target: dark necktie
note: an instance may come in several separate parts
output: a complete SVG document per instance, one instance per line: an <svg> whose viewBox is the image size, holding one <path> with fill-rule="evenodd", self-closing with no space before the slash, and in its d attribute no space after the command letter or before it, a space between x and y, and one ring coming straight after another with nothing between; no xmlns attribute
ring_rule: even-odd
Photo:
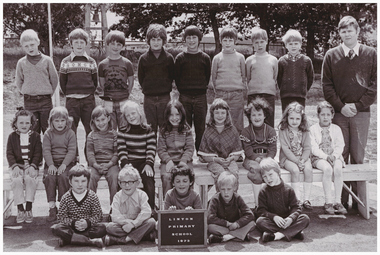
<svg viewBox="0 0 380 255"><path fill-rule="evenodd" d="M352 60L355 56L355 54L353 50L351 49L348 54L349 59Z"/></svg>

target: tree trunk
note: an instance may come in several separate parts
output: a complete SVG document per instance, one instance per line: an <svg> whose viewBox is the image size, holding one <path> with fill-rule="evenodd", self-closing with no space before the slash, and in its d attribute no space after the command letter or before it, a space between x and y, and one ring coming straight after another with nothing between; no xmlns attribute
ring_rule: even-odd
<svg viewBox="0 0 380 255"><path fill-rule="evenodd" d="M219 37L218 23L216 17L216 11L210 11L209 17L210 17L212 29L214 34L215 44L216 48L215 49L214 55L218 54L221 50L222 49Z"/></svg>
<svg viewBox="0 0 380 255"><path fill-rule="evenodd" d="M307 42L306 51L306 55L311 58L312 62L314 59L314 47L315 43L314 38L315 31L314 30L314 25L310 23L309 23L307 27Z"/></svg>

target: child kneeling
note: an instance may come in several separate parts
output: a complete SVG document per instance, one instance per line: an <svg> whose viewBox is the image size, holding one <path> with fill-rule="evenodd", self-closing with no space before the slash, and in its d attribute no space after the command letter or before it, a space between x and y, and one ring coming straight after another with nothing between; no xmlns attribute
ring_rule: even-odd
<svg viewBox="0 0 380 255"><path fill-rule="evenodd" d="M250 209L246 204L241 196L236 193L238 186L238 180L232 173L225 171L220 174L217 181L217 185L220 191L211 198L208 209L208 231L210 234L209 239L209 243L218 243L231 240L232 239L249 240L248 233L253 230L255 226L254 217Z"/></svg>
<svg viewBox="0 0 380 255"><path fill-rule="evenodd" d="M262 178L266 184L261 190L259 194L259 198L258 215L260 215L256 222L257 228L263 232L262 239L263 242L283 239L290 241L293 237L301 240L305 239L302 231L309 225L310 219L306 214L301 214L302 209L301 204L297 203L297 198L292 187L284 183L280 176L280 167L274 159L270 158L265 158L260 162Z"/></svg>
<svg viewBox="0 0 380 255"><path fill-rule="evenodd" d="M107 235L105 238L105 245L108 246L116 244L126 244L131 241L137 244L143 239L153 241L154 239L153 231L155 227L155 220L151 216L151 208L148 202L148 197L145 192L137 188L139 184L139 173L135 168L128 164L121 169L118 176L119 183L121 190L115 194L112 205L112 215L111 213L112 222L107 225Z"/></svg>
<svg viewBox="0 0 380 255"><path fill-rule="evenodd" d="M90 177L90 171L83 165L77 165L69 170L69 181L71 188L68 192L63 195L58 212L58 217L59 223L54 226L52 230L54 235L60 237L59 242L59 246L61 247L67 244L84 245L89 245L96 246L100 248L103 247L102 237L106 235L106 226L98 222L102 220L103 215L99 199L97 195L91 190L87 188Z"/></svg>

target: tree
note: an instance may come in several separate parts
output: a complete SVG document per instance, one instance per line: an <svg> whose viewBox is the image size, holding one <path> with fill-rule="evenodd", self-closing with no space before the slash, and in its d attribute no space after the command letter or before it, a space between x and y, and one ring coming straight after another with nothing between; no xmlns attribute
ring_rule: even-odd
<svg viewBox="0 0 380 255"><path fill-rule="evenodd" d="M22 3L18 4L8 3L3 3L3 24L4 28L3 32L4 34L10 31L20 36L25 29L32 29L38 32L41 43L41 47L46 51L49 49L48 30L48 17L47 4L42 4ZM53 43L62 45L66 43L66 39L70 31L77 27L83 27L84 21L84 6L81 4L61 4L51 3L53 38Z"/></svg>

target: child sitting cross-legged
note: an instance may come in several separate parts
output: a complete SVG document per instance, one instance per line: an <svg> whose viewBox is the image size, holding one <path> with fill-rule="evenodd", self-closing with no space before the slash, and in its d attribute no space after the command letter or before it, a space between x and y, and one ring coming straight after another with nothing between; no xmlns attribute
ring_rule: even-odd
<svg viewBox="0 0 380 255"><path fill-rule="evenodd" d="M218 243L228 241L233 239L244 240L249 240L248 233L253 230L255 226L254 217L250 209L246 204L241 196L236 193L238 186L238 180L232 173L225 171L218 176L217 184L220 192L216 193L209 202L207 222L208 220L209 243Z"/></svg>
<svg viewBox="0 0 380 255"><path fill-rule="evenodd" d="M172 169L172 176L171 180L173 188L169 190L166 194L164 204L164 210L181 210L202 209L201 199L199 194L193 190L194 178L194 174L190 168L186 165L184 166L177 166Z"/></svg>
<svg viewBox="0 0 380 255"><path fill-rule="evenodd" d="M151 216L151 208L148 202L148 197L145 192L137 188L140 182L139 180L140 176L139 172L131 165L128 164L122 168L118 176L119 183L121 190L115 194L112 205L112 212L111 214L112 222L107 225L107 234L105 238L105 245L108 246L116 244L126 244L132 241L137 244L143 239L150 240L154 240L153 231L155 227L155 220Z"/></svg>
<svg viewBox="0 0 380 255"><path fill-rule="evenodd" d="M284 183L280 176L280 167L274 159L270 158L265 158L260 162L262 178L266 184L259 193L259 204L257 212L260 217L256 220L257 229L263 232L262 241L265 242L284 239L290 241L293 237L301 240L305 239L302 231L309 225L310 218L305 214L301 214L302 209L301 204L297 203L297 198L292 187Z"/></svg>

